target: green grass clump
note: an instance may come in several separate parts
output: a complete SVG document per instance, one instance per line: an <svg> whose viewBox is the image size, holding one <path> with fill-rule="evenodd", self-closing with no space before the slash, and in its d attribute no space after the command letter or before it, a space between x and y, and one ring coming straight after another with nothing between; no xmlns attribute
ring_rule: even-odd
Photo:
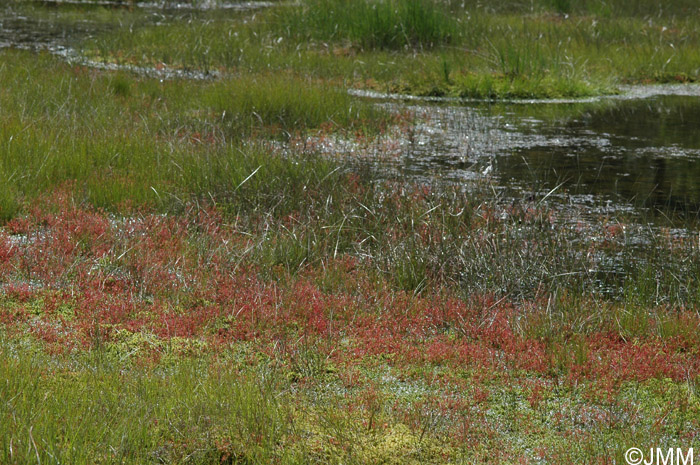
<svg viewBox="0 0 700 465"><path fill-rule="evenodd" d="M377 123L381 124L382 112L367 104L353 99L344 89L325 83L302 78L286 73L272 74L246 75L224 80L206 88L200 98L203 105L221 116L232 133L238 132L248 134L262 128L281 130L287 134L328 125L338 129L360 129L364 126L367 130Z"/></svg>
<svg viewBox="0 0 700 465"><path fill-rule="evenodd" d="M250 372L244 373L231 366L212 364L205 360L182 360L170 367L164 366L152 371L142 368L128 368L98 352L72 358L52 359L31 348L3 343L0 349L0 418L0 462L5 463L65 463L80 464L113 463L139 464L148 463L267 463L284 454L276 448L289 426L283 392L273 378Z"/></svg>
<svg viewBox="0 0 700 465"><path fill-rule="evenodd" d="M16 214L20 205L47 191L69 183L78 200L87 200L96 206L115 208L124 203L149 206L173 205L193 197L231 199L265 192L287 193L284 204L299 198L291 192L313 184L313 178L322 178L335 168L325 161L291 160L273 155L250 137L256 135L266 138L300 135L323 126L324 130L375 131L389 121L386 113L373 107L371 103L358 101L336 87L291 76L262 75L233 77L216 82L158 81L121 74L92 75L82 68L73 68L47 56L34 56L26 52L4 51L0 75L6 89L0 96L0 104L4 110L0 118L0 138L6 142L0 146L0 216L5 220Z"/></svg>
<svg viewBox="0 0 700 465"><path fill-rule="evenodd" d="M282 9L278 17L278 27L297 39L312 39L326 41L347 40L366 49L400 49L405 47L430 48L449 43L458 31L458 23L434 0L306 0L301 8Z"/></svg>

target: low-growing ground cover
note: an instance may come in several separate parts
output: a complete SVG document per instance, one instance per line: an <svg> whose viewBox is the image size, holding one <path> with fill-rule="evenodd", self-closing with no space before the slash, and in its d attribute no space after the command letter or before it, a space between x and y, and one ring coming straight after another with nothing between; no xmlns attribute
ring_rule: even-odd
<svg viewBox="0 0 700 465"><path fill-rule="evenodd" d="M553 207L543 197L503 201L488 182L466 189L383 178L363 160L362 142L405 129L414 115L392 113L347 95L341 84L376 81L395 87L396 70L434 61L449 82L460 76L444 58L465 38L459 15L423 32L415 13L437 22L435 15L459 6L390 1L407 9L382 12L389 29L412 23L403 40L345 26L329 31L319 27L327 18L294 16L298 11L243 13L233 21L186 22L100 36L101 56L141 63L224 68L222 79L198 82L153 79L68 64L46 54L9 50L0 52L0 416L0 463L623 463L627 447L692 447L700 438L700 318L700 242L696 233ZM523 20L518 11L494 4L495 17L477 9L473 14L505 34L544 21L556 36L594 13L615 22L623 19L594 9L604 4L555 5L572 16L552 16L552 5L538 5ZM359 161L318 154L308 138L341 137L357 143ZM623 37L658 20L695 27L692 19L644 14L655 6L639 1ZM130 19L129 10L99 10L103 22ZM518 81L485 67L485 79L511 86ZM287 33L270 41L284 20ZM373 72L356 71L364 59Z"/></svg>

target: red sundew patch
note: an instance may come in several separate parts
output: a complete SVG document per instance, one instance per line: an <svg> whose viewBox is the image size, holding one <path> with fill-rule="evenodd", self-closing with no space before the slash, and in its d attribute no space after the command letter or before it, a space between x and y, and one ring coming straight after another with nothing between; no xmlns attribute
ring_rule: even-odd
<svg viewBox="0 0 700 465"><path fill-rule="evenodd" d="M425 358L426 361L433 364L441 364L454 359L457 349L450 341L440 340L435 340L430 343L424 348Z"/></svg>
<svg viewBox="0 0 700 465"><path fill-rule="evenodd" d="M13 219L6 223L4 227L7 232L14 235L26 234L30 229L30 217L18 217Z"/></svg>
<svg viewBox="0 0 700 465"><path fill-rule="evenodd" d="M310 281L303 280L296 283L289 292L289 298L284 298L285 306L289 308L285 318L298 324L311 334L322 334L331 335L332 331L337 331L351 323L353 317L358 311L355 301L352 297L342 293L326 294Z"/></svg>
<svg viewBox="0 0 700 465"><path fill-rule="evenodd" d="M41 293L41 302L43 313L52 316L56 316L64 307L67 311L72 308L74 300L70 293L65 290L47 290Z"/></svg>
<svg viewBox="0 0 700 465"><path fill-rule="evenodd" d="M26 234L31 234L32 239L22 252L21 269L31 269L33 275L49 284L53 284L53 280L61 279L66 273L74 268L75 260L79 258L85 258L98 259L106 255L110 248L110 240L105 236L110 228L109 221L105 218L103 213L80 210L72 207L59 215L38 213L31 222ZM37 221L40 215L42 221Z"/></svg>
<svg viewBox="0 0 700 465"><path fill-rule="evenodd" d="M547 385L541 380L531 380L526 382L527 394L527 400L531 408L536 411L541 406L544 399L544 394L547 389Z"/></svg>
<svg viewBox="0 0 700 465"><path fill-rule="evenodd" d="M0 325L6 326L4 328L19 327L22 323L27 322L28 316L23 306L14 306L10 307L6 305L0 305Z"/></svg>
<svg viewBox="0 0 700 465"><path fill-rule="evenodd" d="M548 376L556 372L554 360L558 346L527 338L514 327L514 321L537 322L548 302L543 291L538 300L516 306L493 295L476 295L466 300L454 298L444 289L418 296L394 290L366 270L365 263L349 255L326 260L323 267L310 267L278 284L264 281L254 264L231 259L250 245L250 239L225 224L218 209L189 207L178 217L148 214L121 220L110 219L104 211L78 207L66 193L39 201L27 217L11 221L0 234L0 273L17 272L34 284L2 284L2 296L14 305L0 310L0 324L18 327L31 317L31 334L51 347L93 347L118 330L147 331L163 339L175 337L206 340L214 351L237 341L254 341L257 352L269 352L270 357L290 358L299 353L305 341L327 340L327 345L316 349L331 357L335 366L352 367L374 358L399 368L427 364L471 371L513 370ZM671 337L662 340L650 335L642 339L627 341L614 334L585 334L579 339L586 357L563 360L570 383L594 379L614 390L616 380L644 380L660 376L682 381L700 374L697 331L683 331L698 326L698 316L690 311L674 316ZM418 228L427 243L441 240L435 230ZM480 222L495 224L496 213L482 207ZM423 203L432 194L427 190L406 194ZM26 234L32 240L12 241L6 232ZM401 227L391 232L398 235L415 234L415 230ZM387 204L406 202L404 197L387 198ZM41 312L29 309L35 299L42 304ZM343 381L351 386L357 382L351 375ZM537 394L533 390L531 402L537 404ZM531 221L549 221L534 216ZM296 216L285 220L294 223Z"/></svg>
<svg viewBox="0 0 700 465"><path fill-rule="evenodd" d="M63 339L58 329L54 325L43 323L40 321L34 321L29 327L29 331L34 337L50 346L59 346Z"/></svg>
<svg viewBox="0 0 700 465"><path fill-rule="evenodd" d="M112 299L106 300L99 310L97 316L100 323L115 325L122 324L130 320L136 311L137 305L130 299L120 298L122 299Z"/></svg>
<svg viewBox="0 0 700 465"><path fill-rule="evenodd" d="M161 338L168 339L173 337L192 338L202 334L201 330L217 318L220 314L220 308L215 306L207 306L207 307L191 309L182 314L172 315L164 315L162 320L159 325L153 328L154 332Z"/></svg>
<svg viewBox="0 0 700 465"><path fill-rule="evenodd" d="M2 289L7 299L20 303L25 303L32 299L37 295L37 291L33 287L26 283L9 283Z"/></svg>
<svg viewBox="0 0 700 465"><path fill-rule="evenodd" d="M513 342L508 345L508 358L511 365L518 369L534 372L542 374L547 373L550 369L550 359L546 352L545 346L541 342L528 340L522 340L518 338L514 338Z"/></svg>
<svg viewBox="0 0 700 465"><path fill-rule="evenodd" d="M462 342L457 349L457 362L459 366L466 367L495 368L499 365L500 359L498 352L482 345L478 343Z"/></svg>
<svg viewBox="0 0 700 465"><path fill-rule="evenodd" d="M0 231L0 278L10 269L10 261L16 254L17 248L11 239L7 235Z"/></svg>
<svg viewBox="0 0 700 465"><path fill-rule="evenodd" d="M364 327L358 328L353 331L353 336L357 339L358 343L352 352L355 357L362 358L369 355L388 355L400 353L401 349L405 347L405 342L393 335L385 326L379 324L372 327Z"/></svg>
<svg viewBox="0 0 700 465"><path fill-rule="evenodd" d="M634 380L643 381L653 378L665 377L678 381L686 379L689 374L698 374L698 361L684 354L676 354L668 352L662 343L654 341L642 342L622 342L616 339L595 340L597 347L592 348L590 373L593 378L601 378L614 373L619 380Z"/></svg>

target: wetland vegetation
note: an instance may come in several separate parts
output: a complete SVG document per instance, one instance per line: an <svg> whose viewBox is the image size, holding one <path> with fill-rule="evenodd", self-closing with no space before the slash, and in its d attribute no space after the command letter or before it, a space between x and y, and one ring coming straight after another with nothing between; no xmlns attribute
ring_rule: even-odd
<svg viewBox="0 0 700 465"><path fill-rule="evenodd" d="M694 1L562 1L307 0L297 3L30 2L16 0L0 8L0 418L0 462L9 464L418 463L622 463L629 447L696 447L700 438L700 196L698 192L700 94L693 85L700 68L700 10ZM350 94L348 89L487 99L613 97L560 103L475 103L377 100ZM624 85L670 82L688 85L659 88L677 96L632 98Z"/></svg>

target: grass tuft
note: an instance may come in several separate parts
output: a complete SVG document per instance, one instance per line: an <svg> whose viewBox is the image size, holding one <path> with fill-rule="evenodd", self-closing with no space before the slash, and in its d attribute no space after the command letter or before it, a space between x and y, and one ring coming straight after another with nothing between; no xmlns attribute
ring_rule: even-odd
<svg viewBox="0 0 700 465"><path fill-rule="evenodd" d="M303 8L294 8L288 11L284 9L279 17L279 28L293 37L327 41L349 41L365 49L401 49L409 47L427 49L450 43L458 32L458 23L434 0L306 0L303 4Z"/></svg>

